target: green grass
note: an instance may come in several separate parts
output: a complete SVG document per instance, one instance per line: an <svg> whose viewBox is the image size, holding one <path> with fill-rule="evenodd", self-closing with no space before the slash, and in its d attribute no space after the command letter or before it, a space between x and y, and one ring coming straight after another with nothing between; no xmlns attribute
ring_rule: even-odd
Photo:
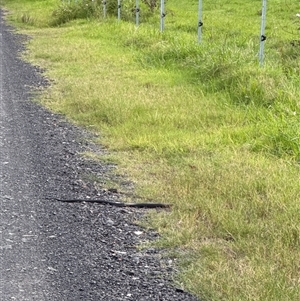
<svg viewBox="0 0 300 301"><path fill-rule="evenodd" d="M162 235L157 245L169 249L180 265L180 273L175 280L181 285L205 300L263 300L300 300L300 179L299 172L300 150L300 73L300 46L294 46L289 42L300 39L299 22L295 16L300 10L299 1L287 0L268 1L266 50L264 68L259 67L257 55L259 38L261 0L203 1L203 44L197 45L197 1L184 1L168 0L166 7L165 33L159 33L159 18L157 14L144 20L138 29L133 22L118 22L113 16L104 20L101 16L76 19L54 27L52 11L56 11L60 1L24 1L2 0L12 13L9 18L33 38L28 45L27 59L47 69L47 76L54 80L53 85L40 97L40 101L53 110L67 115L69 119L101 134L99 141L107 147L119 163L119 170L135 181L138 194L160 201L174 204L171 212L151 213L147 226L154 228Z"/></svg>

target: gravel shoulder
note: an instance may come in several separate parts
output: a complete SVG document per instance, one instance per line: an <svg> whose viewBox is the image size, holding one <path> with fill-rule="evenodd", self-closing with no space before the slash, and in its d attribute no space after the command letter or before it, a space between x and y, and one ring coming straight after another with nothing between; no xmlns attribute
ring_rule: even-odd
<svg viewBox="0 0 300 301"><path fill-rule="evenodd" d="M139 251L136 247L144 241L157 239L156 233L146 232L137 225L136 221L142 218L145 211L141 209L123 208L91 203L64 203L51 200L51 198L104 198L108 200L121 201L121 195L98 187L86 180L86 175L96 176L104 181L110 177L113 166L84 158L81 154L86 151L94 151L100 154L105 151L91 142L91 134L66 122L63 117L53 114L31 100L34 89L46 87L48 83L40 69L22 61L19 57L24 48L25 37L17 34L3 20L3 12L0 8L0 202L0 290L1 300L40 300L112 300L186 300L193 301L197 298L172 285L171 276L174 272L174 263L153 247Z"/></svg>

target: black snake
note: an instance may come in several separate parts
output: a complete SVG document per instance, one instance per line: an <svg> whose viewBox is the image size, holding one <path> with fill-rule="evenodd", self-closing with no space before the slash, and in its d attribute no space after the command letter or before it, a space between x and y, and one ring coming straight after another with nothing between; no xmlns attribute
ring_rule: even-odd
<svg viewBox="0 0 300 301"><path fill-rule="evenodd" d="M73 203L87 202L92 203L97 203L106 204L119 207L125 207L144 208L167 208L171 207L171 204L159 203L131 203L123 202L113 201L102 199L65 199L51 198L47 198L50 199L55 200L60 202Z"/></svg>

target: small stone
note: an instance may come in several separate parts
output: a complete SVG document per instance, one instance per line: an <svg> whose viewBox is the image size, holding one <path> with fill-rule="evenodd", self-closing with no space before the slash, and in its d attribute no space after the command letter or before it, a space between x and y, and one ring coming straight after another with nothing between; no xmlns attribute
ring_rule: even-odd
<svg viewBox="0 0 300 301"><path fill-rule="evenodd" d="M107 219L106 222L106 224L111 226L114 225L114 221L110 219Z"/></svg>

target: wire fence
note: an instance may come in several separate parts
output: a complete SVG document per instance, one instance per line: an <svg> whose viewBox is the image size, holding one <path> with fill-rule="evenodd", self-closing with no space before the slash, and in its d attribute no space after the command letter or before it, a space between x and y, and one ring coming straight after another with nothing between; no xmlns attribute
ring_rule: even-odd
<svg viewBox="0 0 300 301"><path fill-rule="evenodd" d="M264 49L265 43L267 38L265 32L266 25L267 7L267 0L262 0L261 19L261 24L260 35L258 32L259 52L258 58L260 66L263 66L264 60ZM160 30L162 33L165 29L165 22L166 12L165 10L166 0L149 0L145 1L148 5L159 6L160 18ZM198 30L198 42L200 45L204 38L203 36L202 29L204 25L203 20L203 0L198 0L198 22L197 26ZM89 3L90 2L94 3L103 7L103 17L106 18L107 14L107 0L60 0L64 3L68 3L69 4L74 3L85 2ZM135 15L135 22L136 26L140 26L140 0L131 0L131 3L135 5L134 9L132 10ZM117 10L117 18L119 22L122 17L122 6L125 1L119 0L113 0L117 2L116 4ZM111 0L109 1L110 3L113 1Z"/></svg>

